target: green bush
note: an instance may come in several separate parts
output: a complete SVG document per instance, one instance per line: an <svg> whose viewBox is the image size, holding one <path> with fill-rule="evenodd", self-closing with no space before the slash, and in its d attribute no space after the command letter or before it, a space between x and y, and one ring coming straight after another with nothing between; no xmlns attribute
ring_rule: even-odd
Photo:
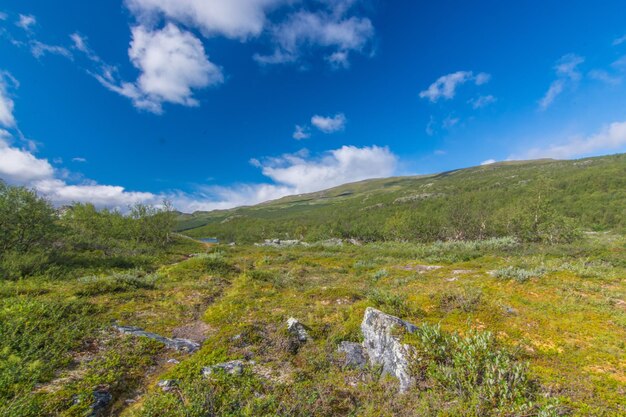
<svg viewBox="0 0 626 417"><path fill-rule="evenodd" d="M526 269L510 266L505 268L499 269L493 272L493 276L497 278L509 279L513 279L520 283L528 280L532 278L538 278L544 276L547 272L545 268Z"/></svg>
<svg viewBox="0 0 626 417"><path fill-rule="evenodd" d="M541 412L547 412L552 408L547 405L541 405L538 386L528 375L527 365L519 360L512 354L498 344L492 332L470 331L465 337L455 333L442 332L441 327L424 324L415 333L404 336L408 343L415 348L413 364L413 374L423 381L423 385L443 390L449 397L460 401L459 409L474 409L473 415L537 415Z"/></svg>
<svg viewBox="0 0 626 417"><path fill-rule="evenodd" d="M142 271L129 271L131 272L117 273L107 276L91 276L80 278L77 283L78 287L76 294L82 296L93 296L101 294L125 292L140 289L154 289L159 276L155 274L146 274Z"/></svg>

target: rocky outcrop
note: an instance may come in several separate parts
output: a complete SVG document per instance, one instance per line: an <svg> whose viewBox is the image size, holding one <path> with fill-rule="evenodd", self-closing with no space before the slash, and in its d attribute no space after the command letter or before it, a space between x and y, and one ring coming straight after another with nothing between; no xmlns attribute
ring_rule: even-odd
<svg viewBox="0 0 626 417"><path fill-rule="evenodd" d="M367 307L361 327L364 339L363 346L371 366L381 366L383 373L390 375L398 379L400 383L400 390L404 391L413 385L415 381L410 372L411 347L402 343L398 334L403 331L411 333L417 330L416 326L397 317L386 314L376 309Z"/></svg>
<svg viewBox="0 0 626 417"><path fill-rule="evenodd" d="M363 347L361 344L353 342L342 341L338 348L338 352L344 354L344 358L343 365L344 367L361 369L365 367L367 363L366 355Z"/></svg>
<svg viewBox="0 0 626 417"><path fill-rule="evenodd" d="M123 334L135 337L146 337L164 344L167 348L188 353L192 353L200 348L200 344L187 339L175 338L171 339L154 333L148 332L138 327L130 326L116 326L113 328Z"/></svg>
<svg viewBox="0 0 626 417"><path fill-rule="evenodd" d="M202 373L204 377L212 375L215 371L222 371L230 375L241 375L243 372L245 363L241 360L235 360L226 362L213 365L202 368Z"/></svg>

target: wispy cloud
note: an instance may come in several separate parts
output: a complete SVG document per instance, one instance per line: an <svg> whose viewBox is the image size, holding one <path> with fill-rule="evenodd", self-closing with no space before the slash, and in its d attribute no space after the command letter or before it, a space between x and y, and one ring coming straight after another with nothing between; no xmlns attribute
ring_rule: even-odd
<svg viewBox="0 0 626 417"><path fill-rule="evenodd" d="M36 25L37 21L35 16L31 15L29 15L19 14L18 20L17 20L15 24L19 27L27 31L30 31L34 25Z"/></svg>
<svg viewBox="0 0 626 417"><path fill-rule="evenodd" d="M419 97L427 99L434 103L442 99L449 100L455 97L456 93L458 87L468 82L472 82L476 85L482 85L490 81L491 75L483 72L474 75L473 71L458 71L440 77L425 90L421 91Z"/></svg>
<svg viewBox="0 0 626 417"><path fill-rule="evenodd" d="M622 44L626 42L626 35L617 38L612 42L613 46L617 46Z"/></svg>
<svg viewBox="0 0 626 417"><path fill-rule="evenodd" d="M498 100L492 95L482 95L470 100L469 101L469 102L472 106L474 109L478 109L486 107L496 102Z"/></svg>
<svg viewBox="0 0 626 417"><path fill-rule="evenodd" d="M296 125L295 130L292 136L293 138L297 140L301 140L309 138L311 136L307 127L306 126Z"/></svg>
<svg viewBox="0 0 626 417"><path fill-rule="evenodd" d="M583 156L587 156L614 151L623 151L626 147L626 121L622 122L616 122L609 124L593 135L572 137L559 143L555 143L544 147L535 147L521 153L512 155L509 159L530 159L545 158L566 159Z"/></svg>
<svg viewBox="0 0 626 417"><path fill-rule="evenodd" d="M560 58L557 62L554 68L557 76L557 79L553 81L547 91L538 103L541 110L546 110L565 89L576 85L582 76L578 69L579 65L584 62L584 58L575 54L567 54Z"/></svg>

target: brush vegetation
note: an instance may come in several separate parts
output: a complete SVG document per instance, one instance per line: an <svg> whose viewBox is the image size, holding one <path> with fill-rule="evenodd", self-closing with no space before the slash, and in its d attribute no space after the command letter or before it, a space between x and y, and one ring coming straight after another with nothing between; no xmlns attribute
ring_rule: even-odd
<svg viewBox="0 0 626 417"><path fill-rule="evenodd" d="M230 219L235 211L183 216L184 222L201 219L210 222L186 233L238 241L238 245L207 245L171 231L175 218L169 207L137 206L125 214L78 204L57 210L31 190L2 185L0 193L0 416L91 416L97 391L112 394L100 416L181 416L617 416L626 414L626 238L623 233L625 157L616 156L572 162L541 162L477 168L436 177L382 180L352 185L353 195L331 196L335 191L319 193L315 203L297 203L299 196L239 211L249 217ZM397 382L372 365L361 369L347 368L337 348L341 341L361 342L360 324L366 307L374 307L418 325L416 333L397 335L414 348L410 368L418 384L401 394ZM469 210L495 220L496 214L518 206L528 229L464 229L464 220L451 223L455 194ZM113 330L112 325L136 326L171 338L197 328L205 339L200 350L192 354L173 351L153 339L127 337ZM427 238L402 232L388 223L421 212L434 216L437 233ZM376 219L369 234L323 232L326 211L333 210L332 222L363 226ZM306 238L312 244L278 247L250 246L244 242L285 236ZM285 322L294 316L307 326L311 339L295 349ZM218 371L203 377L202 368L231 360L244 360L243 373L233 375ZM415 193L407 188L434 183L428 187L449 195L421 200L394 200ZM330 236L358 238L364 242L359 246L326 239ZM502 180L518 174L522 192ZM174 381L167 391L157 384L162 380ZM465 205L475 191L476 205ZM383 207L362 210L358 207L379 204ZM563 228L556 239L555 225Z"/></svg>

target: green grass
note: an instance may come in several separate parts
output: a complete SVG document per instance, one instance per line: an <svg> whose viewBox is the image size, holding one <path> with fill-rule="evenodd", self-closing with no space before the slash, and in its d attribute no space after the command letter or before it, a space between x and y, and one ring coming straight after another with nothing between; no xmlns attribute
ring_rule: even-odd
<svg viewBox="0 0 626 417"><path fill-rule="evenodd" d="M626 238L616 234L593 234L573 244L551 245L521 243L510 239L426 244L380 242L357 246L323 246L281 248L242 246L211 248L186 240L150 261L145 269L115 267L90 271L82 266L63 280L45 276L5 282L0 287L0 416L84 416L96 387L106 387L113 395L112 414L129 417L226 415L233 416L492 416L621 415L626 413L626 282ZM404 394L397 394L397 383L372 367L363 370L343 369L336 348L342 340L361 341L360 322L368 305L417 324L419 331L402 339L415 348L412 368L419 384ZM123 337L111 330L111 323L138 326L169 337L177 329L200 321L210 329L202 348L192 356L171 352L156 342ZM200 374L203 367L234 359L252 360L241 376L218 373L207 379ZM292 315L308 326L312 340L294 350L285 323ZM155 384L162 379L176 379L178 388L165 393ZM442 268L428 270L424 265L437 265ZM167 363L172 357L181 363Z"/></svg>

